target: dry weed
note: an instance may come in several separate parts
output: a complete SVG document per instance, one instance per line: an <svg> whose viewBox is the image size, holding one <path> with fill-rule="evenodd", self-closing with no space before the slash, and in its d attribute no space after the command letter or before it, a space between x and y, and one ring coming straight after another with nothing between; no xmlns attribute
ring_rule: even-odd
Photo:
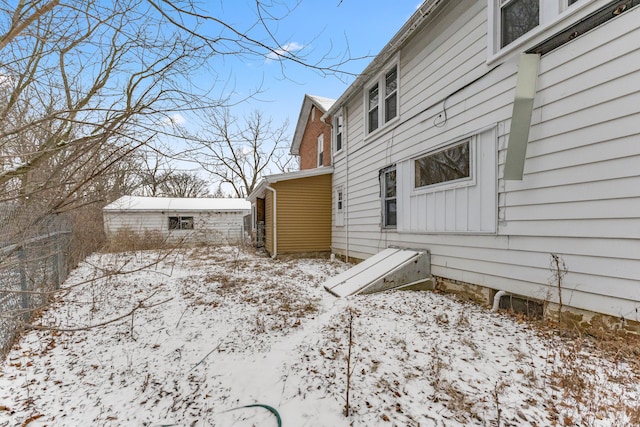
<svg viewBox="0 0 640 427"><path fill-rule="evenodd" d="M127 228L119 229L115 235L110 237L103 248L103 252L112 253L144 250L159 249L170 247L165 237L159 231L151 230L145 230L137 231Z"/></svg>

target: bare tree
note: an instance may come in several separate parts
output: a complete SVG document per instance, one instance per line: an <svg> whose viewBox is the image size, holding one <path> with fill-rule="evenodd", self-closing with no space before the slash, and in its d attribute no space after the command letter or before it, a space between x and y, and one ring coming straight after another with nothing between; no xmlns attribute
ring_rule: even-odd
<svg viewBox="0 0 640 427"><path fill-rule="evenodd" d="M154 149L148 150L143 148L138 154L140 159L139 163L139 167L137 171L137 184L133 193L136 195L154 197L162 196L162 186L174 172L174 168L167 157L162 153Z"/></svg>
<svg viewBox="0 0 640 427"><path fill-rule="evenodd" d="M336 73L344 57L327 66L325 55L313 60L276 37L277 21L289 12L285 3L255 1L256 20L243 26L235 26L204 10L206 3L189 0L122 0L116 1L86 0L0 0L0 234L3 241L25 242L48 226L51 218L67 215L75 225L72 241L89 244L77 252L80 257L99 245L102 234L101 207L120 195L130 193L136 186L139 149L163 138L184 138L175 119L177 114L206 114L231 103L226 95L234 91L229 88L202 87L190 77L207 71L217 83L215 62L226 56L268 59L280 62L283 71L287 63L300 65L322 73ZM274 151L258 143L266 140L277 146L282 142L284 129L273 128L257 114L248 128L234 133L230 148L219 151L222 159L236 159L227 178L238 195L246 194L271 159ZM219 163L210 162L211 170L225 176ZM250 141L246 149L236 151L231 148L246 140ZM215 117L226 117L222 109ZM10 286L2 283L3 293Z"/></svg>
<svg viewBox="0 0 640 427"><path fill-rule="evenodd" d="M42 213L34 218L84 205L92 181L149 142L163 136L177 136L173 117L180 112L206 113L228 103L224 96L211 96L211 88L201 89L188 78L196 71L209 70L215 78L215 61L229 55L280 61L283 71L287 63L303 66L321 73L340 73L339 67L349 58L334 56L334 62L325 53L313 59L286 40L279 40L274 28L292 9L282 2L255 2L256 20L243 26L233 25L203 9L203 5L190 0L124 0L116 2L93 0L62 2L55 0L28 0L17 2L0 0L0 93L0 200L26 200L29 194L41 194L45 188L56 193L53 201L48 194ZM259 113L246 121L247 128L214 141L219 147L228 146L232 153L217 149L220 160L231 160L228 174L214 161L208 164L210 171L232 186L240 197L253 187L255 180L274 155L273 148L260 146L260 140L279 145L284 127L275 127ZM41 169L63 178L56 170L75 171L73 185L56 180L47 180ZM224 109L215 114L216 130L235 123ZM102 202L109 197L96 194L95 201ZM249 148L234 151L240 144ZM79 168L72 161L87 166ZM254 146L260 149L247 153ZM88 174L79 176L80 169Z"/></svg>
<svg viewBox="0 0 640 427"><path fill-rule="evenodd" d="M167 179L163 181L160 186L162 195L168 197L192 198L203 197L207 197L209 193L208 187L209 183L200 177L196 173L188 172L175 172L168 175Z"/></svg>
<svg viewBox="0 0 640 427"><path fill-rule="evenodd" d="M255 111L240 120L230 114L229 109L220 109L212 113L207 130L196 138L189 156L214 177L216 181L231 187L236 197L246 197L255 187L263 174L272 172L269 168L274 166L273 162L287 143L286 132L288 125L286 121L280 125L275 125L270 118L266 118L262 112Z"/></svg>
<svg viewBox="0 0 640 427"><path fill-rule="evenodd" d="M276 171L280 173L287 173L300 170L300 160L298 156L291 155L288 147L278 150L274 155L273 160L273 164Z"/></svg>

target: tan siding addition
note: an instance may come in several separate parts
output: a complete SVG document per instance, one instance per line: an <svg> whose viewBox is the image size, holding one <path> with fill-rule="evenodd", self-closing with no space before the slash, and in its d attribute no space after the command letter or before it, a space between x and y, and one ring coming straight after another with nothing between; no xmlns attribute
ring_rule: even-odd
<svg viewBox="0 0 640 427"><path fill-rule="evenodd" d="M277 214L277 254L329 251L331 246L331 208L332 204L331 193L332 174L326 174L317 176L278 182L272 185L276 189L278 209ZM267 216L272 215L273 210L267 198ZM271 242L268 237L267 246Z"/></svg>

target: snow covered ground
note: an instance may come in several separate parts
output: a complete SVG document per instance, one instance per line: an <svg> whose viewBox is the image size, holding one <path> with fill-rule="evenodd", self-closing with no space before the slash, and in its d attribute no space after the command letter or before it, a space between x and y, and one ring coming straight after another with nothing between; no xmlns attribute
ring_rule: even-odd
<svg viewBox="0 0 640 427"><path fill-rule="evenodd" d="M521 320L437 293L401 291L337 299L322 290L323 280L349 267L342 262L319 259L274 260L234 247L186 249L168 254L158 251L93 255L74 271L64 286L68 289L35 323L41 328L25 333L0 366L0 426L278 426L278 419L265 407L241 407L259 403L277 409L284 427L395 426L546 426L550 425L609 426L637 425L640 419L640 374L621 358L603 358L583 340L563 340L537 330ZM345 417L348 354L351 349L349 415ZM349 325L353 340L349 347Z"/></svg>

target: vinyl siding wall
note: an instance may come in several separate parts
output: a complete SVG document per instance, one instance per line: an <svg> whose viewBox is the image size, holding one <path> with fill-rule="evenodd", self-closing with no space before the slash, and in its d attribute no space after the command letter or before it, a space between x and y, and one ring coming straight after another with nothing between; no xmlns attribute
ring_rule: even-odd
<svg viewBox="0 0 640 427"><path fill-rule="evenodd" d="M400 121L366 138L362 90L346 103L345 150L334 158L334 188L343 187L345 203L345 227L333 227L333 245L336 252L345 253L348 239L350 257L365 258L391 245L430 248L434 275L551 301L558 300L550 265L551 253L559 253L569 269L563 283L563 302L568 305L640 321L640 223L640 43L640 9L635 8L543 56L541 60L523 181L501 180L509 132L517 69L517 53L496 64L487 64L487 20L486 1L454 2L400 51ZM446 195L423 201L411 196L412 180L411 160L418 154L471 135L490 135L497 150L493 166L494 174L478 175L486 191L492 178L495 192L446 206ZM493 204L495 232L486 229L473 232L439 230L433 233L420 209L442 209L445 218L458 217L467 221L474 212L487 212L477 202L488 198ZM381 205L377 171L394 163L398 168L398 230L381 231ZM483 167L490 170L492 165L485 162Z"/></svg>
<svg viewBox="0 0 640 427"><path fill-rule="evenodd" d="M146 233L158 233L172 243L182 240L191 243L239 243L243 237L243 217L251 211L245 211L183 212L104 212L105 230L108 238L114 237L119 231L124 230L136 233L142 236ZM194 216L194 230L168 230L170 216Z"/></svg>
<svg viewBox="0 0 640 427"><path fill-rule="evenodd" d="M331 247L331 186L332 178L331 174L315 176L288 180L275 183L271 185L277 192L277 254L313 252L329 252ZM273 207L267 206L267 212Z"/></svg>

